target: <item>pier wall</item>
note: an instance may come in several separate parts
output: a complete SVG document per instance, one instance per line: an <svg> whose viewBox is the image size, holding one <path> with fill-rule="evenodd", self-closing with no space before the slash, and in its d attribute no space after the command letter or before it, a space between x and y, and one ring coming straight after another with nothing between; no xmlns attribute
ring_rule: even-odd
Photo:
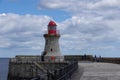
<svg viewBox="0 0 120 80"><path fill-rule="evenodd" d="M9 69L8 76L8 80L24 80L22 79L29 80L35 78L39 78L39 80L52 80L51 77L51 76L54 77L58 76L58 77L62 76L61 73L63 74L63 75L67 73L68 71L73 70L73 71L69 72L69 74L73 74L71 73L77 68L76 66L74 69L74 65L71 65L71 63L67 61L59 62L53 62L55 61L49 62L42 62L38 56L32 56L34 57L30 56L31 57L27 56L16 56L15 58L11 58L9 61Z"/></svg>

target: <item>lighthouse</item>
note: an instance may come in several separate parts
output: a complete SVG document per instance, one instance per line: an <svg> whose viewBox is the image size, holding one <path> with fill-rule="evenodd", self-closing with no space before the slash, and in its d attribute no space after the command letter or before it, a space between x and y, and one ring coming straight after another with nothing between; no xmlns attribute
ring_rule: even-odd
<svg viewBox="0 0 120 80"><path fill-rule="evenodd" d="M61 54L59 45L59 41L60 35L58 31L57 30L57 24L53 21L51 21L49 22L47 27L48 27L47 33L43 35L45 39L45 45L43 54L44 56L44 60L47 61L63 61L63 56Z"/></svg>

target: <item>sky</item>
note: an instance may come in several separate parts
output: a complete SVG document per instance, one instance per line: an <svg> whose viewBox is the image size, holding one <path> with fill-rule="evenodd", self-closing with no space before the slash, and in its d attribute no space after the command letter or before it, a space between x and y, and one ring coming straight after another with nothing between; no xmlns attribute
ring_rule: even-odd
<svg viewBox="0 0 120 80"><path fill-rule="evenodd" d="M120 57L120 5L120 0L0 0L0 57L13 57L17 55L39 55L43 52L44 48L45 42L43 35L44 34L45 34L47 30L47 26L50 20L54 20L55 21L57 25L57 29L58 29L61 35L59 42L60 46L61 53L64 55L84 55L84 54L101 56L108 57Z"/></svg>

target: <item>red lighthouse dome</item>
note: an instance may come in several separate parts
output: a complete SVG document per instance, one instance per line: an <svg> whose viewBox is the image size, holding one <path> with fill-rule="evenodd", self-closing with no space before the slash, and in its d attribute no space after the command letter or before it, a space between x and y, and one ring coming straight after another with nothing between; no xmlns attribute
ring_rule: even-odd
<svg viewBox="0 0 120 80"><path fill-rule="evenodd" d="M53 35L57 33L56 28L57 25L56 24L54 21L50 21L48 24L48 34L53 34Z"/></svg>
<svg viewBox="0 0 120 80"><path fill-rule="evenodd" d="M49 26L57 26L55 22L54 21L50 21L48 25Z"/></svg>

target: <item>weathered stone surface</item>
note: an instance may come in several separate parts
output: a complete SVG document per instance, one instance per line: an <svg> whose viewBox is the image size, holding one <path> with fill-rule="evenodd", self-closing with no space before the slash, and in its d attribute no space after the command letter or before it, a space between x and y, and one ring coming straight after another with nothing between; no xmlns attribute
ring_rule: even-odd
<svg viewBox="0 0 120 80"><path fill-rule="evenodd" d="M118 64L104 63L94 63L90 62L84 63L86 62L82 63L84 62L81 63L80 61L78 71L76 71L76 72L72 78L71 80L120 80L120 65ZM81 71L83 71L82 76L81 73ZM81 76L81 77L80 79L80 74Z"/></svg>

